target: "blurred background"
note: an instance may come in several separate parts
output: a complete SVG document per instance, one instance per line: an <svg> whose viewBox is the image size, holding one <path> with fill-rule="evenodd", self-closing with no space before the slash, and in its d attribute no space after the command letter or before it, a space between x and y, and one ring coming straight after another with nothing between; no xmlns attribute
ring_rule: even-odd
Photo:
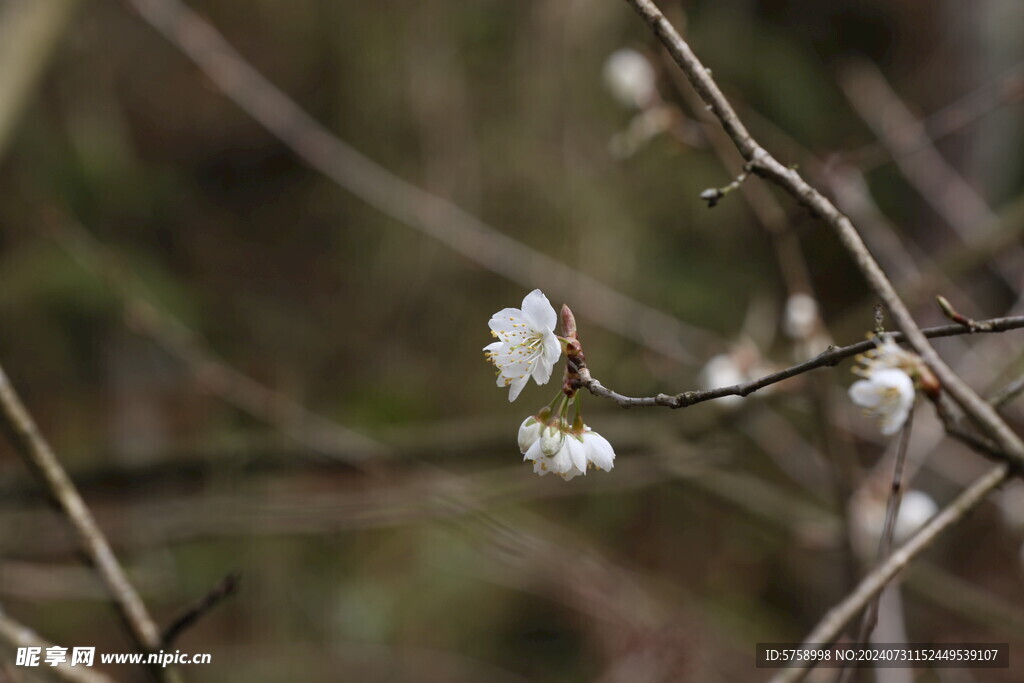
<svg viewBox="0 0 1024 683"><path fill-rule="evenodd" d="M482 357L489 316L537 288L575 310L591 371L607 386L635 397L732 384L862 339L873 327L874 300L827 226L756 177L708 208L700 192L730 184L742 163L630 6L613 0L190 1L191 15L175 0L0 0L0 361L81 490L158 622L166 625L231 571L242 575L239 590L177 639L175 649L212 653L212 664L181 668L185 681L751 681L769 677L754 667L754 643L799 641L872 562L891 469L892 443L846 399L851 362L815 371L744 399L725 399L680 410L630 410L584 395L586 421L616 446L616 468L570 481L534 476L515 446L518 425L554 397L560 375L509 403ZM1024 145L1024 6L1014 0L936 1L695 0L659 3L716 77L752 131L783 163L793 164L849 214L924 326L944 323L935 293L975 319L1023 312ZM1024 487L1014 482L936 544L883 600L877 640L1013 643L1011 657L1024 657ZM0 607L57 644L123 653L133 647L66 525L7 442L0 446ZM908 534L990 465L943 435L930 406L919 406L908 456L909 495L897 534ZM938 340L937 349L979 391L995 391L1024 370L1018 333ZM864 681L1012 681L1012 670L864 673ZM12 649L0 643L0 680L46 680L47 671L13 667ZM116 680L149 680L142 668L105 667ZM1009 405L1011 426L1024 427L1019 408ZM245 59L236 63L211 26ZM276 86L311 118L267 89Z"/></svg>

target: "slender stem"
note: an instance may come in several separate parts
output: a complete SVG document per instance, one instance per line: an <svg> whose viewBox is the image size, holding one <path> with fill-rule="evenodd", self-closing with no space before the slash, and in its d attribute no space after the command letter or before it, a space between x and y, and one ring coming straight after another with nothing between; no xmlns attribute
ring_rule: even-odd
<svg viewBox="0 0 1024 683"><path fill-rule="evenodd" d="M581 384L596 396L611 399L623 408L660 406L675 409L688 407L695 404L731 395L746 396L768 386L818 368L834 366L843 360L874 348L875 342L870 339L841 347L830 347L812 359L751 381L714 389L687 391L672 395L662 394L646 397L632 397L621 394L606 387L585 369L580 372ZM1024 315L976 322L986 328L977 332L994 333L1024 328ZM931 339L972 333L960 323L923 329L923 335ZM906 336L897 332L888 333L895 341L905 341Z"/></svg>
<svg viewBox="0 0 1024 683"><path fill-rule="evenodd" d="M0 427L18 452L44 485L53 501L68 520L78 537L79 543L110 594L138 648L145 652L157 651L161 645L160 632L114 554L108 541L73 483L0 366ZM155 671L158 676L164 675Z"/></svg>
<svg viewBox="0 0 1024 683"><path fill-rule="evenodd" d="M902 429L893 468L893 473L883 529L880 536L877 554L876 565L885 561L890 554L892 546L903 493L903 474L913 421L913 411L908 416L906 423ZM867 644L878 622L878 612L882 594L881 590L868 604L863 616L857 639L858 644ZM855 668L844 666L838 682L843 683L848 680Z"/></svg>
<svg viewBox="0 0 1024 683"><path fill-rule="evenodd" d="M992 492L1012 475L1012 469L1005 463L1001 463L983 475L962 492L958 497L921 528L910 540L898 549L878 567L870 572L847 597L830 610L804 640L804 648L833 643L845 625L904 568L932 544L946 530L964 518ZM781 672L771 679L772 683L787 683L799 680L807 673L809 663L801 662Z"/></svg>

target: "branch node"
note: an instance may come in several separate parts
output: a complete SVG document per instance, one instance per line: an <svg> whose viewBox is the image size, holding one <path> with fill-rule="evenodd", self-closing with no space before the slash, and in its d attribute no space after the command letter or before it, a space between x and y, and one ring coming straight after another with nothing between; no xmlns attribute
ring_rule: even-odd
<svg viewBox="0 0 1024 683"><path fill-rule="evenodd" d="M945 297L937 295L936 300L944 315L952 321L965 327L971 333L979 331L992 331L991 323L985 322L978 322L959 313Z"/></svg>

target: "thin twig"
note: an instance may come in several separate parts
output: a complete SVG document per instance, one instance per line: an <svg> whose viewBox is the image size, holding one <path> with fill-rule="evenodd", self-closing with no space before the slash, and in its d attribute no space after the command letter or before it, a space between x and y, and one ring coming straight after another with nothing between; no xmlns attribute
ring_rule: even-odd
<svg viewBox="0 0 1024 683"><path fill-rule="evenodd" d="M195 603L187 609L170 624L164 631L162 639L164 648L169 648L179 636L224 600L237 592L241 576L239 572L231 572L223 578Z"/></svg>
<svg viewBox="0 0 1024 683"><path fill-rule="evenodd" d="M84 269L103 282L120 302L125 323L132 331L153 341L165 352L183 364L203 389L242 411L279 429L291 439L330 459L361 467L382 456L385 448L378 441L312 411L290 396L280 392L227 364L212 351L200 335L157 304L141 281L119 263L108 247L100 243L85 229L72 221L59 218L44 224L45 231Z"/></svg>
<svg viewBox="0 0 1024 683"><path fill-rule="evenodd" d="M964 518L993 491L1011 476L1012 470L1007 464L1003 463L988 471L968 487L953 501L927 523L906 543L898 549L881 565L869 573L847 597L828 612L805 639L802 647L810 648L834 642L846 624L905 567L931 545L946 530ZM809 662L800 662L781 672L771 679L772 683L789 683L802 679L808 670Z"/></svg>
<svg viewBox="0 0 1024 683"><path fill-rule="evenodd" d="M11 618L0 608L0 639L14 648L37 647L43 651L56 646L40 636L31 629L17 622ZM46 666L45 669L52 673L56 678L73 683L113 683L112 679L95 669L79 665L71 666L68 660L56 667Z"/></svg>
<svg viewBox="0 0 1024 683"><path fill-rule="evenodd" d="M1024 468L1024 443L1006 424L997 412L960 379L931 346L887 277L867 249L852 223L827 198L806 182L796 170L783 165L752 138L706 68L651 0L626 0L650 26L710 109L716 115L753 172L773 182L827 223L850 255L871 288L888 309L898 328L906 334L909 343L935 374L942 386L980 427L996 442L1007 459Z"/></svg>
<svg viewBox="0 0 1024 683"><path fill-rule="evenodd" d="M891 553L898 516L903 494L903 474L913 421L913 413L911 411L902 430L893 467L890 492L884 522L877 553L876 565L885 561ZM878 622L878 613L882 592L880 591L868 604L865 610L857 640L858 644L866 644ZM848 680L848 673L853 671L853 668L844 667L844 674L840 677L840 681Z"/></svg>
<svg viewBox="0 0 1024 683"><path fill-rule="evenodd" d="M160 633L139 595L120 565L105 536L71 480L0 366L0 426L16 449L44 485L52 499L71 524L82 548L106 587L125 622L138 648L145 652L157 651L161 645ZM154 669L153 673L159 677L168 677L170 669Z"/></svg>
<svg viewBox="0 0 1024 683"><path fill-rule="evenodd" d="M945 297L938 295L936 299L945 316L954 322L963 326L971 333L981 331L990 331L986 322L978 322L959 313Z"/></svg>
<svg viewBox="0 0 1024 683"><path fill-rule="evenodd" d="M1016 399L1024 390L1024 375L1021 375L1007 384L993 395L990 399L990 403L997 408L1001 407Z"/></svg>
<svg viewBox="0 0 1024 683"><path fill-rule="evenodd" d="M817 368L834 366L843 360L874 348L876 343L872 340L866 340L842 347L830 347L812 359L751 381L714 389L686 391L672 395L666 394L644 397L632 397L621 394L606 387L587 370L580 373L581 385L597 396L613 400L623 408L660 406L674 409L683 408L706 401L732 395L744 397L758 390ZM1024 315L1004 318L996 318L979 322L984 328L976 331L994 333L1024 328ZM970 332L963 325L954 324L922 329L922 334L930 339L966 334ZM905 341L906 337L902 332L889 333L895 341Z"/></svg>
<svg viewBox="0 0 1024 683"><path fill-rule="evenodd" d="M930 146L986 116L994 112L1004 105L1024 101L1024 62L1017 62L991 80L923 118L912 120L909 132L914 133L919 129L925 131L925 137L921 142ZM882 140L876 140L857 149L842 153L846 163L856 166L865 173L895 160ZM890 134L895 137L902 137L908 133L896 125L890 128ZM913 154L918 150L911 146L896 154Z"/></svg>

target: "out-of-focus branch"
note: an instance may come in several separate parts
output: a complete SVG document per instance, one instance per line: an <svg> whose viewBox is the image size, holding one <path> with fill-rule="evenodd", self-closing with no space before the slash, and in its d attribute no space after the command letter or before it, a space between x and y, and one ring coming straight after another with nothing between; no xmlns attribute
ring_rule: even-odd
<svg viewBox="0 0 1024 683"><path fill-rule="evenodd" d="M123 305L125 322L133 331L152 340L166 352L184 364L202 388L248 414L277 427L290 438L318 453L349 464L360 465L383 454L383 446L378 442L311 411L291 397L274 390L225 363L207 348L200 336L172 315L151 302L151 298L138 294L146 290L131 274L120 267L116 259L83 228L59 218L45 227L62 248L86 270L104 281Z"/></svg>
<svg viewBox="0 0 1024 683"><path fill-rule="evenodd" d="M450 202L400 179L335 136L256 70L209 23L178 0L126 0L139 14L195 63L234 102L292 150L304 162L379 211L443 243L461 255L491 271L531 289L538 286L550 292L574 293L574 309L596 324L680 362L695 363L690 349L701 343L718 343L716 336L625 295L547 255L509 237Z"/></svg>
<svg viewBox="0 0 1024 683"><path fill-rule="evenodd" d="M990 81L923 118L912 120L908 133L895 127L891 134L900 138L908 134L916 136L919 130L924 132L925 137L917 141L929 146L977 121L1007 104L1024 101L1024 62L1018 62ZM858 149L843 154L844 162L857 166L863 172L870 171L894 159L891 149L881 140L877 140ZM912 155L918 149L909 147L901 152Z"/></svg>
<svg viewBox="0 0 1024 683"><path fill-rule="evenodd" d="M877 67L866 61L855 61L844 70L840 84L850 103L890 152L898 168L920 195L953 229L963 242L972 244L998 224L999 219L981 197L943 157L933 146L926 130L891 88ZM1017 291L1017 276L1003 268L1000 273L1012 290ZM1024 252L1017 244L1010 247L1013 256L1021 256Z"/></svg>
<svg viewBox="0 0 1024 683"><path fill-rule="evenodd" d="M683 408L706 401L732 395L744 397L765 387L821 367L834 366L843 360L873 348L876 343L871 340L867 340L842 347L831 347L812 359L751 381L714 389L687 391L672 395L667 394L645 397L632 397L621 394L606 387L585 368L580 373L581 385L597 396L610 399L623 408L660 406L674 409ZM975 332L995 333L1024 328L1024 315L976 322ZM938 338L972 333L972 330L960 324L949 325L922 329L921 333L928 338ZM890 333L895 340L904 341L907 337L901 333Z"/></svg>
<svg viewBox="0 0 1024 683"><path fill-rule="evenodd" d="M224 600L237 592L241 576L238 572L231 572L222 579L195 603L178 616L164 631L163 636L164 647L169 648L182 633L196 623Z"/></svg>
<svg viewBox="0 0 1024 683"><path fill-rule="evenodd" d="M0 639L8 643L11 648L19 648L34 647L41 648L44 653L47 648L55 647L55 644L48 641L40 636L31 629L15 621L5 614L0 607ZM95 669L82 666L71 666L68 660L54 667L46 665L45 669L61 680L73 683L113 683L112 679Z"/></svg>
<svg viewBox="0 0 1024 683"><path fill-rule="evenodd" d="M934 543L943 532L964 518L993 491L1011 476L1013 470L1006 464L1000 464L989 471L964 490L959 496L921 528L913 537L897 550L882 564L866 576L849 596L830 610L804 640L804 647L833 643L845 625L902 570L914 559ZM808 672L808 663L799 663L774 676L771 683L788 683L799 680Z"/></svg>
<svg viewBox="0 0 1024 683"><path fill-rule="evenodd" d="M150 652L158 650L162 645L159 630L134 587L123 570L99 526L50 446L38 429L35 422L10 383L4 371L0 367L0 427L18 452L43 484L51 498L70 523L76 534L80 545L106 587L140 650ZM154 675L164 679L176 677L169 669L152 669Z"/></svg>
<svg viewBox="0 0 1024 683"><path fill-rule="evenodd" d="M935 374L942 386L998 445L1007 459L1019 467L1024 466L1024 443L1006 424L996 411L963 382L930 345L888 278L867 249L852 223L823 195L807 183L797 171L782 164L753 139L707 69L651 0L626 0L652 29L710 109L717 117L752 170L776 184L828 224L849 254L869 285L890 312L896 324L906 335L909 343Z"/></svg>
<svg viewBox="0 0 1024 683"><path fill-rule="evenodd" d="M49 58L70 19L79 0L0 0L0 98L0 157L2 157L13 130Z"/></svg>

